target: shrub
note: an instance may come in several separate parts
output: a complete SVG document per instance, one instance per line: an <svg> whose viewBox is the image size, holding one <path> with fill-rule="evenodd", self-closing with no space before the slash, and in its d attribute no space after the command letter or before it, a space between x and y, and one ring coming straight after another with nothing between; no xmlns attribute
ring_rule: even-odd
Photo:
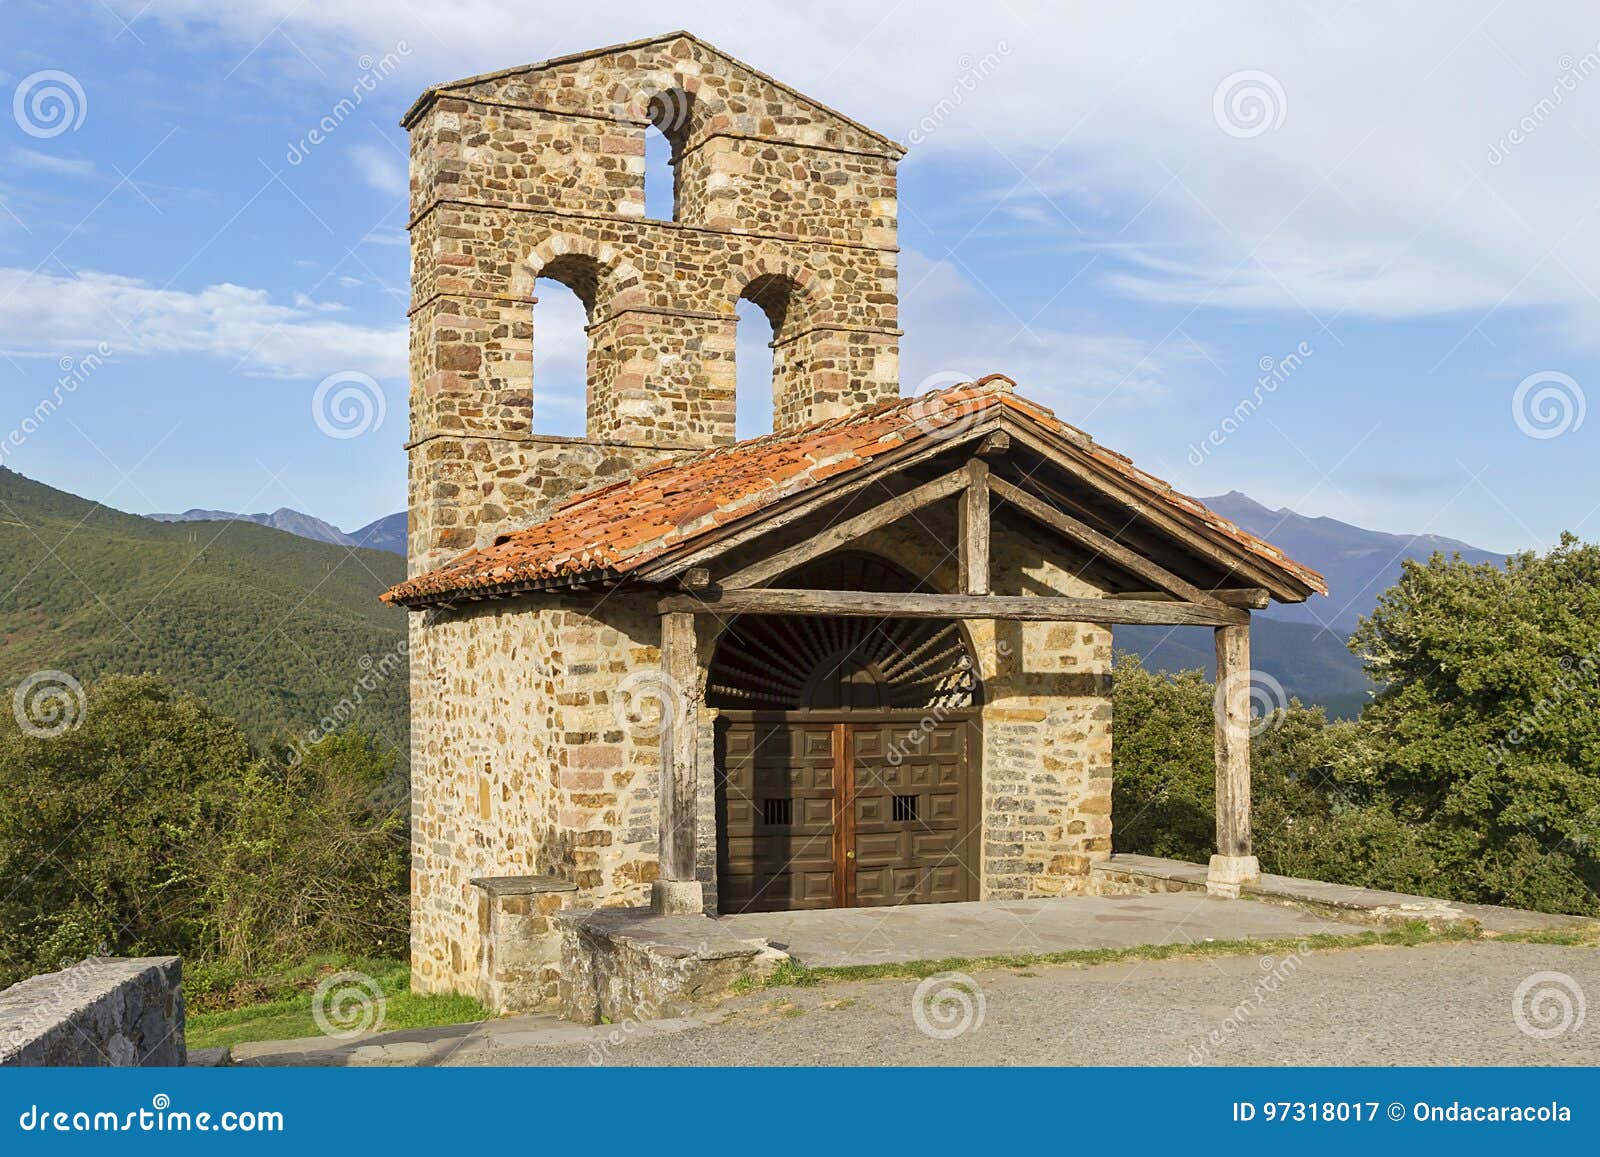
<svg viewBox="0 0 1600 1157"><path fill-rule="evenodd" d="M391 763L362 736L334 736L310 749L301 763L255 758L238 725L152 677L111 676L88 687L81 726L50 739L24 733L8 713L0 716L0 981L7 984L99 951L127 955L179 953L194 961L231 961L242 968L321 947L391 953L404 943L404 831L395 815L368 802Z"/></svg>

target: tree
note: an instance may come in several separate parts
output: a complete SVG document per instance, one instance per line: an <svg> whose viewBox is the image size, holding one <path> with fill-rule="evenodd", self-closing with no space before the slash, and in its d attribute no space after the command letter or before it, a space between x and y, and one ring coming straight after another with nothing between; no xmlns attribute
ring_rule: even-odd
<svg viewBox="0 0 1600 1157"><path fill-rule="evenodd" d="M1406 563L1399 582L1381 597L1373 615L1361 622L1351 644L1382 689L1362 716L1372 789L1401 821L1421 828L1451 897L1579 913L1600 913L1600 571L1600 547L1567 535L1544 557L1530 552L1510 557L1504 570L1435 555L1426 564Z"/></svg>

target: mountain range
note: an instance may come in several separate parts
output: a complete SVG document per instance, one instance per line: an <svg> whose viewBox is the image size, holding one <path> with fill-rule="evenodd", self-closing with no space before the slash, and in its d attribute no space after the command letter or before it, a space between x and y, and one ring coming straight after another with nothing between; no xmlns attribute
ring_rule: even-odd
<svg viewBox="0 0 1600 1157"><path fill-rule="evenodd" d="M1380 594L1399 579L1404 560L1424 561L1436 552L1461 555L1466 562L1503 564L1503 556L1435 535L1403 535L1370 530L1327 517L1308 517L1284 508L1274 510L1236 491L1200 500L1246 530L1273 543L1291 557L1320 571L1328 579L1329 597L1316 596L1302 604L1274 604L1254 615L1251 629L1252 667L1276 679L1285 694L1326 708L1333 717L1353 718L1368 698L1373 687L1359 659L1349 651L1346 641L1361 617L1371 613ZM1191 628L1119 627L1114 630L1115 646L1139 654L1147 666L1168 671L1200 667L1214 676L1215 658L1210 632Z"/></svg>
<svg viewBox="0 0 1600 1157"><path fill-rule="evenodd" d="M156 513L146 516L156 521L171 523L202 522L247 522L268 527L313 540L343 546L383 550L404 555L406 551L406 514L402 512L380 518L348 534L328 522L289 508L281 508L271 513L248 514L200 508L194 508L180 513Z"/></svg>

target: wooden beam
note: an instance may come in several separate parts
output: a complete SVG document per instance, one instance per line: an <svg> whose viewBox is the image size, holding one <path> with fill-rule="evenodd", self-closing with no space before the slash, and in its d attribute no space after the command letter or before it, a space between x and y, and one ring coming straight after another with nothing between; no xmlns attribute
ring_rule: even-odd
<svg viewBox="0 0 1600 1157"><path fill-rule="evenodd" d="M994 457L1005 453L1009 451L1011 444L1010 435L1003 429L997 429L986 437L979 447L978 452L982 457Z"/></svg>
<svg viewBox="0 0 1600 1157"><path fill-rule="evenodd" d="M992 490L1003 499L1067 537L1186 602L1221 605L1211 594L1173 574L1149 559L1016 486L999 478L991 479Z"/></svg>
<svg viewBox="0 0 1600 1157"><path fill-rule="evenodd" d="M661 616L660 672L662 709L659 851L659 878L671 882L695 881L696 840L698 715L695 700L697 655L695 622L693 614L667 613Z"/></svg>
<svg viewBox="0 0 1600 1157"><path fill-rule="evenodd" d="M683 572L679 577L679 584L683 590L692 591L704 590L711 585L711 574L709 569L705 567L693 567Z"/></svg>
<svg viewBox="0 0 1600 1157"><path fill-rule="evenodd" d="M1210 589L1205 592L1219 603L1236 608L1258 610L1267 607L1272 599L1270 593L1262 588L1247 587L1243 588L1232 588ZM1172 596L1164 591L1133 591L1108 594L1107 598L1132 601L1169 601Z"/></svg>
<svg viewBox="0 0 1600 1157"><path fill-rule="evenodd" d="M921 508L964 491L970 482L966 470L957 470L881 503L854 517L832 525L796 544L727 576L720 584L727 588L738 589L758 586L812 559L848 544Z"/></svg>
<svg viewBox="0 0 1600 1157"><path fill-rule="evenodd" d="M657 606L663 614L703 613L727 616L742 614L780 614L898 618L990 619L1116 624L1221 626L1248 623L1248 612L1230 607L1179 602L1136 602L1096 598L956 595L758 588L711 590L698 595L681 594L664 597Z"/></svg>
<svg viewBox="0 0 1600 1157"><path fill-rule="evenodd" d="M1250 692L1250 653L1248 624L1218 627L1215 632L1217 667L1217 688L1214 704L1214 750L1216 774L1216 837L1219 856L1241 858L1251 856Z"/></svg>
<svg viewBox="0 0 1600 1157"><path fill-rule="evenodd" d="M966 484L960 495L958 526L959 586L968 595L980 596L990 594L990 473L988 464L979 458L969 460L964 473Z"/></svg>

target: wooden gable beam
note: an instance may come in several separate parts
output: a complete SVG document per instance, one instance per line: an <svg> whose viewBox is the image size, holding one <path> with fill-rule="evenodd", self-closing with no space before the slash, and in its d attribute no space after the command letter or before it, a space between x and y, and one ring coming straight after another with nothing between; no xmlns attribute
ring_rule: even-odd
<svg viewBox="0 0 1600 1157"><path fill-rule="evenodd" d="M1183 601L1209 605L1222 605L1213 595L1180 578L1153 561L1010 483L994 477L990 482L991 489L1002 499L1063 535Z"/></svg>
<svg viewBox="0 0 1600 1157"><path fill-rule="evenodd" d="M1201 533L1181 523L1176 515L1164 510L1149 496L1136 493L1129 484L1080 459L1083 451L1068 444L1067 453L1057 444L1061 439L1034 431L1019 423L1006 426L1015 439L1088 486L1115 500L1163 533L1225 571L1239 576L1270 591L1274 597L1287 602L1304 602L1306 594L1266 567L1265 560L1253 561L1243 547L1223 548Z"/></svg>
<svg viewBox="0 0 1600 1157"><path fill-rule="evenodd" d="M664 597L657 606L661 614L710 613L725 617L750 614L936 619L977 619L1143 625L1233 626L1248 623L1250 612L1222 605L1185 602L1135 602L1110 599L1055 596L983 596L768 588L710 590L699 594L681 594Z"/></svg>
<svg viewBox="0 0 1600 1157"><path fill-rule="evenodd" d="M849 544L882 527L936 502L966 491L970 481L967 470L962 468L892 498L849 519L834 524L790 547L749 565L725 577L720 584L725 589L738 589L757 587L815 558Z"/></svg>
<svg viewBox="0 0 1600 1157"><path fill-rule="evenodd" d="M1252 587L1215 588L1205 592L1217 601L1228 606L1245 609L1263 609L1269 605L1272 596L1265 589ZM1134 601L1167 601L1171 595L1164 591L1131 591L1108 594L1106 598Z"/></svg>

